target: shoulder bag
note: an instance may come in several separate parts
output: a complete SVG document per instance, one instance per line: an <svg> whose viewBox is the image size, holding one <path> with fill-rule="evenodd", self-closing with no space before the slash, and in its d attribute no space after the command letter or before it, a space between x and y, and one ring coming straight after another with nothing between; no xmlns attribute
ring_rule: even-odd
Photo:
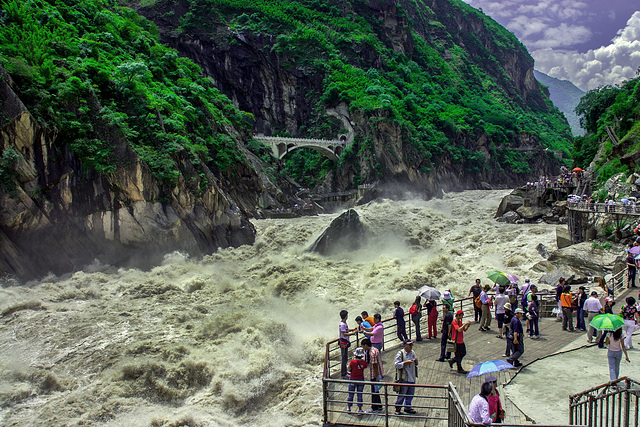
<svg viewBox="0 0 640 427"><path fill-rule="evenodd" d="M393 391L397 393L401 393L403 385L402 384L402 377L404 369L404 365L402 369L396 369L396 375L393 387ZM400 352L401 356L403 363L404 361L404 355L401 349Z"/></svg>

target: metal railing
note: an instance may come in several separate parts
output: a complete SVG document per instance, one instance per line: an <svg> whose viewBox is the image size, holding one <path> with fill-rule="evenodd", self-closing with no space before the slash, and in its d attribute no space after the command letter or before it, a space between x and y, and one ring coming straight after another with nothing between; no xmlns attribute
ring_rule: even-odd
<svg viewBox="0 0 640 427"><path fill-rule="evenodd" d="M570 421L571 425L583 424L589 427L638 427L640 420L640 382L628 377L624 377L570 396Z"/></svg>
<svg viewBox="0 0 640 427"><path fill-rule="evenodd" d="M577 202L568 202L567 207L571 209L594 212L597 213L606 213L631 214L640 215L640 206L636 207L630 203L624 204L617 203L610 205L603 203L590 203L587 201L581 201Z"/></svg>
<svg viewBox="0 0 640 427"><path fill-rule="evenodd" d="M407 421L423 421L428 425L429 420L442 422L447 421L448 426L461 427L483 426L469 422L466 409L453 384L441 385L411 384L415 391L413 408L419 413L413 414L395 412L395 401L399 394L392 391L395 383L366 381L359 381L356 383L365 387L361 393L364 405L371 406L372 397L377 394L380 398L382 410L377 412L358 413L357 398L353 399L351 412L347 411L349 390L347 386L355 381L338 378L331 378L335 370L341 363L341 355L338 338L326 343L323 373L323 421L328 424L336 423L354 425L382 425L389 426L391 422L399 417ZM389 342L388 338L397 335L397 324L392 317L384 320L384 342ZM454 301L454 311L460 309L473 314L474 297L468 297ZM541 305L556 306L555 293L538 293ZM414 329L410 314L406 313L407 334L412 340ZM355 336L355 345L359 346L364 334L358 332ZM503 426L521 427L526 424L503 424ZM541 427L569 427L556 425L537 425ZM380 386L379 392L374 393L371 386ZM441 307L443 303L438 303L436 307ZM422 318L426 321L426 315Z"/></svg>
<svg viewBox="0 0 640 427"><path fill-rule="evenodd" d="M392 420L401 419L407 421L427 420L444 421L448 420L448 395L447 390L450 386L440 385L406 384L414 389L413 399L411 406L417 413L396 412L395 402L397 398L407 396L393 391L394 383L366 381L359 381L323 378L323 405L324 423L334 424L340 419L340 424L361 425L382 425L389 426ZM376 412L358 412L359 407L370 406L374 395L379 396L381 410ZM349 391L348 385L354 383L364 386L363 392ZM359 403L357 396L352 396L352 402L347 401L350 393L354 395L361 394L363 403ZM372 386L379 386L380 388L376 394L371 390ZM351 410L347 410L347 405L351 405ZM353 418L349 421L345 418Z"/></svg>
<svg viewBox="0 0 640 427"><path fill-rule="evenodd" d="M623 292L626 288L625 281L625 274L627 270L626 268L611 276L609 280L609 287L613 292L614 297L618 295Z"/></svg>

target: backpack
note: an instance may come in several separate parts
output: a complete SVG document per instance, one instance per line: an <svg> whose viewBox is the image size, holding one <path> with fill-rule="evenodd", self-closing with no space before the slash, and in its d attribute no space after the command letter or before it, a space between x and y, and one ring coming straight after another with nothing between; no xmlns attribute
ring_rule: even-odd
<svg viewBox="0 0 640 427"><path fill-rule="evenodd" d="M418 314L418 309L416 304L414 304L410 307L409 312L412 315Z"/></svg>
<svg viewBox="0 0 640 427"><path fill-rule="evenodd" d="M477 297L476 297L474 302L476 307L478 308L482 308L482 303L480 299L480 296L479 296Z"/></svg>

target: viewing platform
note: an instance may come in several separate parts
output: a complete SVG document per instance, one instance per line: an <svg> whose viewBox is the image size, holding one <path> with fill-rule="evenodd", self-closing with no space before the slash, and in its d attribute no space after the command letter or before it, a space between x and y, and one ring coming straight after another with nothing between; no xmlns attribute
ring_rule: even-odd
<svg viewBox="0 0 640 427"><path fill-rule="evenodd" d="M441 315L438 320L438 339L426 339L426 316L422 316L425 325L422 329L423 341L414 343L413 349L419 361L417 379L412 407L416 410L416 414L395 414L395 402L398 394L393 391L395 369L393 364L395 356L402 346L396 335L396 319L384 319L385 342L382 354L384 374L383 382L373 383L368 380L369 371L365 369L364 410L371 409L371 384L381 385L380 394L383 411L376 413L357 414L356 398L352 409L356 412L346 412L349 380L340 379L340 350L336 340L327 343L323 381L323 426L392 426L459 427L480 426L469 421L466 410L474 395L478 394L485 375L469 378L450 368L448 363L439 362ZM536 340L525 338L525 352L520 361L524 364L520 368L491 373L497 378L502 405L506 412L502 426L521 426L535 424L539 427L585 426L596 427L602 426L621 427L637 426L640 384L630 379L618 380L627 382L626 388L608 383L572 397L569 412L571 420L561 425L536 424L532 418L537 414L524 414L503 392L503 386L509 383L519 371L540 360L553 355L586 333L583 332L563 332L555 317L551 317L552 308L556 307L555 294L538 293L541 303L540 338ZM493 318L490 331L482 332L478 330L478 323L473 323L465 335L467 354L463 360L463 368L469 370L475 365L489 360L504 359L506 340L497 338L497 322ZM473 320L473 309L471 297L455 301L454 310L463 309L465 313L464 321ZM624 402L629 402L628 412L616 422L608 419L610 410L620 412ZM406 322L409 338L416 340L413 326L407 314ZM363 337L358 333L350 348L350 356ZM621 300L631 293L622 291L616 299ZM598 402L599 396L606 396L606 404ZM587 343L585 337L584 346L576 348L596 345ZM567 405L568 395L567 400L558 404Z"/></svg>

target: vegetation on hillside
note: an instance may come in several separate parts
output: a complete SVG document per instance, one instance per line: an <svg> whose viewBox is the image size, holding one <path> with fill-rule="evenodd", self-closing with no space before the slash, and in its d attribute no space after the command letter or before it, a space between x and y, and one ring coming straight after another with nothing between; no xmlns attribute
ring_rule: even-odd
<svg viewBox="0 0 640 427"><path fill-rule="evenodd" d="M187 59L179 57L176 51L159 43L156 27L129 8L121 7L111 0L3 0L0 13L0 62L21 89L21 99L36 117L58 131L58 145L66 144L81 160L84 170L112 173L120 159L116 158L116 145L124 138L150 167L155 175L166 184L175 182L180 173L176 160L178 155L188 157L195 166L206 164L215 172L224 172L242 158L235 144L225 129L226 125L243 126L244 116L202 75L199 67ZM207 179L202 169L198 185L206 187Z"/></svg>
<svg viewBox="0 0 640 427"><path fill-rule="evenodd" d="M536 136L543 147L561 151L568 155L571 142L570 130L558 110L547 100L548 109L532 108L521 99L516 99L484 71L490 68L500 74L501 83L513 84L501 64L502 59L486 48L475 34L468 35L474 45L463 47L457 44L424 1L414 0L404 3L409 12L398 5L400 17L414 17L440 36L437 40L422 36L409 25L409 31L414 43L413 51L405 54L395 51L383 22L371 11L366 0L297 0L293 1L249 0L185 0L179 3L189 6L189 11L180 18L180 31L186 33L213 34L218 26L231 29L228 44L236 43L235 34L250 32L272 37L276 42L270 47L285 67L301 67L324 76L323 90L309 95L308 99L315 111L344 102L374 123L383 120L393 121L402 127L405 144L410 144L417 155L418 167L427 173L446 153L457 164L469 170L480 170L489 167L524 173L531 171L523 153L507 149L518 133L528 133ZM510 33L481 12L458 0L444 0L467 15L482 20L497 46L526 53L520 42ZM455 143L465 135L479 135L483 133L490 137L492 156L497 161L492 165L485 165L483 154ZM306 171L328 169L319 156L300 151L297 156L306 158L287 162L296 177L304 176ZM322 118L318 116L318 123L308 127L304 136L333 137L325 132L331 128L322 125ZM156 0L153 5L170 7L174 0ZM372 170L380 170L372 163Z"/></svg>
<svg viewBox="0 0 640 427"><path fill-rule="evenodd" d="M640 151L640 76L615 86L608 85L589 91L581 100L576 108L576 112L580 117L581 126L588 132L584 137L578 137L574 140L573 157L575 166L585 167L593 161L602 142L603 156L596 165L595 173L598 181L602 183L617 173L623 172L627 174L640 171L639 166L632 170L626 165L620 162L620 158L611 156L613 145L607 134L607 126L611 127L626 148L623 155Z"/></svg>

